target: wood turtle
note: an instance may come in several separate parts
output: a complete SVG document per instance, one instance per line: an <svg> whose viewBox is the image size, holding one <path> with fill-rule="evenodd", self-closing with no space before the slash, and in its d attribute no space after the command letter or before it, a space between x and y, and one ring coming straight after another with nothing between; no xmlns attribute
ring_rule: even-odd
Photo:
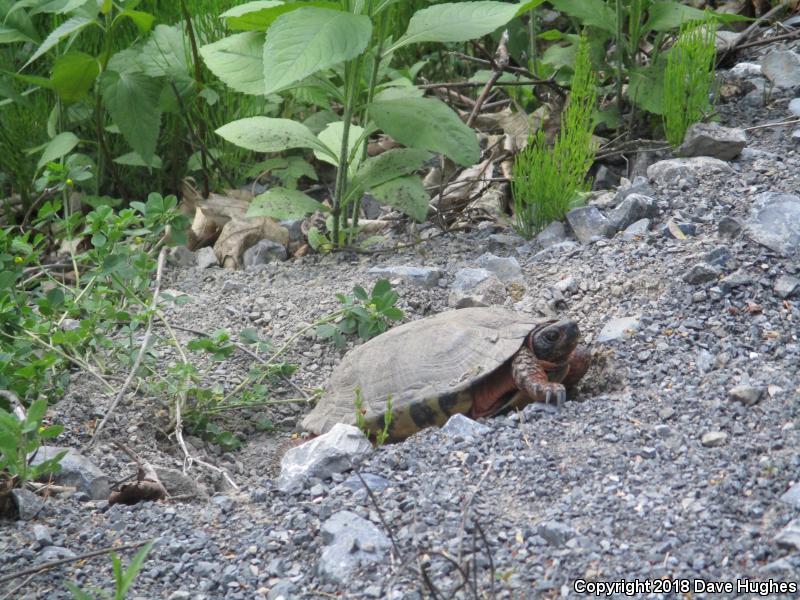
<svg viewBox="0 0 800 600"><path fill-rule="evenodd" d="M565 386L574 385L588 370L590 355L588 349L578 346L580 332L575 320L538 321L499 307L477 307L449 311L393 328L348 352L333 373L320 401L301 423L304 428L316 434L326 433L336 422L356 425L356 395L359 388L362 398L362 409L368 430L373 434L383 429L385 414L391 397L392 419L389 430L389 441L398 441L425 427L443 424L453 414L460 413L476 418L492 415L507 408L520 407L532 402L563 403L566 397Z"/></svg>

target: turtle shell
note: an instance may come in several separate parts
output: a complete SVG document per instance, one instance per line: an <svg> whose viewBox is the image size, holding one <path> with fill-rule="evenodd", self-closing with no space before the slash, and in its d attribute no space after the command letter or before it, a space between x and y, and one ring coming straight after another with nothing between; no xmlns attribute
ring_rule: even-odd
<svg viewBox="0 0 800 600"><path fill-rule="evenodd" d="M521 347L527 335L541 322L499 307L477 307L449 311L398 326L370 340L347 353L332 375L320 401L301 423L304 428L318 434L325 433L336 423L356 424L356 389L361 391L365 419L371 431L380 431L390 398L395 419L390 430L390 438L399 439L426 425L438 424L456 412L468 412L472 405L471 391L475 384L508 362Z"/></svg>

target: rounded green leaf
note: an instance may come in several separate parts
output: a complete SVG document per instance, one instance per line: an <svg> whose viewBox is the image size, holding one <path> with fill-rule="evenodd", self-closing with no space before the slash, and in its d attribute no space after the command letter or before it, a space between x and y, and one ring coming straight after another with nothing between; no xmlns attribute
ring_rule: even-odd
<svg viewBox="0 0 800 600"><path fill-rule="evenodd" d="M318 210L327 211L327 207L300 191L279 187L274 187L255 197L246 214L247 217L257 217L266 216L278 220L295 219L302 218Z"/></svg>
<svg viewBox="0 0 800 600"><path fill-rule="evenodd" d="M426 219L429 207L429 196L419 178L415 176L407 176L394 179L383 184L372 188L372 194L383 203L394 207L421 223Z"/></svg>
<svg viewBox="0 0 800 600"><path fill-rule="evenodd" d="M366 48L372 34L372 26L369 17L336 10L313 7L303 7L280 16L268 30L263 50L265 88L263 93L270 94L283 90L317 72L360 55Z"/></svg>
<svg viewBox="0 0 800 600"><path fill-rule="evenodd" d="M369 107L370 118L384 131L396 140L406 146L425 149L444 154L457 163L466 166L472 165L479 160L480 150L475 132L464 124L455 112L441 101L429 98L397 98L399 99L373 102Z"/></svg>
<svg viewBox="0 0 800 600"><path fill-rule="evenodd" d="M387 54L399 48L413 43L426 42L461 42L478 38L491 33L515 17L519 9L519 5L492 1L477 1L439 4L417 11L410 20L406 33L390 48L384 53Z"/></svg>
<svg viewBox="0 0 800 600"><path fill-rule="evenodd" d="M90 55L80 52L71 52L59 57L55 62L51 78L52 87L66 103L73 103L79 101L86 95L99 74L100 70L98 61Z"/></svg>
<svg viewBox="0 0 800 600"><path fill-rule="evenodd" d="M321 142L305 125L289 119L284 119L264 117L249 117L229 123L217 129L216 133L228 141L238 146L259 152L278 152L293 148L308 148L319 151L335 158L338 154Z"/></svg>
<svg viewBox="0 0 800 600"><path fill-rule="evenodd" d="M56 160L66 155L76 147L80 140L76 135L70 132L62 132L53 138L46 146L37 164L37 170L43 167L48 163Z"/></svg>
<svg viewBox="0 0 800 600"><path fill-rule="evenodd" d="M390 149L378 155L367 159L358 169L353 181L353 186L368 189L395 178L412 173L421 167L422 163L430 157L430 153L425 150L413 148Z"/></svg>
<svg viewBox="0 0 800 600"><path fill-rule="evenodd" d="M253 95L262 95L264 91L264 81L263 50L265 34L253 31L233 35L204 46L200 48L199 52L208 68L221 80L231 88L242 93Z"/></svg>

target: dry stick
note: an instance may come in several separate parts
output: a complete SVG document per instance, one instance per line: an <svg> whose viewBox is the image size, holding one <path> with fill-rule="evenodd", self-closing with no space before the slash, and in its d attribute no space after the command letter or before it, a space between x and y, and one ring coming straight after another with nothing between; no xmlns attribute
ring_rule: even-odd
<svg viewBox="0 0 800 600"><path fill-rule="evenodd" d="M19 591L21 589L26 588L31 581L35 576L35 574L32 574L26 579L24 581L7 592L0 600L7 600L14 597L15 592Z"/></svg>
<svg viewBox="0 0 800 600"><path fill-rule="evenodd" d="M771 123L744 128L743 127L744 131L749 131L766 128L780 126L791 125L800 123L800 119L793 119L786 121Z"/></svg>
<svg viewBox="0 0 800 600"><path fill-rule="evenodd" d="M739 49L740 45L747 41L761 24L765 21L781 13L788 7L786 1L781 1L779 4L757 19L741 33L737 37L733 43L728 46L716 60L717 65L721 64L727 57L730 53Z"/></svg>
<svg viewBox="0 0 800 600"><path fill-rule="evenodd" d="M508 49L508 31L504 30L499 43L492 66L492 75L486 83L474 106L470 115L466 122L467 127L472 128L474 122L494 85L502 75L510 60Z"/></svg>
<svg viewBox="0 0 800 600"><path fill-rule="evenodd" d="M35 574L66 564L83 560L111 552L113 552L135 548L142 546L154 540L145 540L118 546L113 546L72 557L58 560L43 564L16 572L12 575L7 575L0 578L0 584L8 582L20 577L28 575Z"/></svg>
<svg viewBox="0 0 800 600"><path fill-rule="evenodd" d="M423 90L430 89L437 89L441 88L445 89L458 88L476 88L485 86L486 84L482 82L456 82L452 83L440 83L418 84L416 87ZM531 86L532 85L552 83L550 79L545 80L531 79L532 80L508 82L500 82L496 83L497 87Z"/></svg>
<svg viewBox="0 0 800 600"><path fill-rule="evenodd" d="M740 50L752 47L769 44L773 42L789 40L800 36L800 29L793 31L792 32L758 40L745 44L739 45L737 49Z"/></svg>
<svg viewBox="0 0 800 600"><path fill-rule="evenodd" d="M95 430L89 443L89 446L93 445L107 421L121 400L123 396L133 381L140 366L147 349L151 335L152 329L152 314L155 310L158 302L165 260L167 251L167 247L163 247L159 253L154 288L151 301L148 309L150 313L147 320L147 325L143 339L133 365L125 381L112 402L103 418Z"/></svg>

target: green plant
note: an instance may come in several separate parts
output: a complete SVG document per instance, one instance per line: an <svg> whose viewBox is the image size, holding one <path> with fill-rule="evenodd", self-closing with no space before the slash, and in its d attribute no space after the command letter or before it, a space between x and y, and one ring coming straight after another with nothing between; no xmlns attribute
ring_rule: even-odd
<svg viewBox="0 0 800 600"><path fill-rule="evenodd" d="M61 425L42 426L47 404L46 399L38 399L31 404L22 418L13 412L8 412L0 408L0 483L4 480L10 481L10 486L0 486L0 496L4 487L22 487L26 482L36 480L47 474L57 472L60 468L60 461L67 452L60 452L55 456L36 465L29 464L44 440L54 438L64 430ZM0 508L3 503L0 497Z"/></svg>
<svg viewBox="0 0 800 600"><path fill-rule="evenodd" d="M354 401L356 425L369 439L374 436L376 445L381 446L385 444L389 436L389 432L393 418L393 407L391 395L387 399L387 405L382 429L377 432L371 431L368 427L365 416L366 410L363 405L363 396L360 388L356 388L356 396Z"/></svg>
<svg viewBox="0 0 800 600"><path fill-rule="evenodd" d="M689 126L699 121L711 112L711 93L714 82L716 23L708 18L705 22L682 25L679 36L668 57L665 71L664 94L664 126L667 140L674 148L681 144Z"/></svg>
<svg viewBox="0 0 800 600"><path fill-rule="evenodd" d="M345 347L345 336L355 334L363 340L367 340L387 330L391 321L397 321L403 319L404 312L395 306L399 296L392 288L388 280L382 279L376 282L370 295L360 286L354 286L352 296L341 294L335 296L344 307L335 313L336 321L319 324L316 329L317 336L323 339L332 338L338 348Z"/></svg>
<svg viewBox="0 0 800 600"><path fill-rule="evenodd" d="M309 99L328 112L336 103L342 107L341 116L334 116L316 135L309 126L294 120L256 117L232 122L216 130L224 139L255 152L274 153L296 148L312 150L317 158L336 167L335 188L330 208L296 190L274 187L257 198L248 214L279 218L300 217L317 210L330 213L327 240L320 231L309 234L318 247L339 246L351 242L358 231L360 200L365 191L420 221L427 215L429 197L415 173L428 156L428 151L442 153L461 165L471 165L480 157L476 136L444 102L426 97L408 80L385 80L390 74L389 64L394 53L405 46L423 42L462 42L490 33L539 1L512 4L492 1L438 4L418 11L409 19L406 33L394 39L387 26L398 7L392 0L342 0L324 5L249 2L221 14L230 28L241 32L200 48L207 66L228 85L241 92L266 96L303 89ZM373 158L366 158L366 140L380 129L409 148L391 150Z"/></svg>
<svg viewBox="0 0 800 600"><path fill-rule="evenodd" d="M123 572L121 558L114 552L111 553L113 567L115 588L112 594L102 591L93 590L94 593L98 593L105 598L112 598L115 600L124 600L134 580L143 566L148 554L152 548L154 542L151 541L144 546L134 557ZM77 600L95 600L98 596L86 592L72 583L66 583L67 587Z"/></svg>
<svg viewBox="0 0 800 600"><path fill-rule="evenodd" d="M522 235L529 237L554 220L563 218L567 211L576 205L576 194L589 188L586 174L593 161L595 152L592 143L592 117L596 100L596 78L591 68L588 40L582 38L575 61L575 69L569 103L563 114L561 127L552 149L547 147L544 133L541 129L524 150L518 154L514 160L512 187L516 228Z"/></svg>

